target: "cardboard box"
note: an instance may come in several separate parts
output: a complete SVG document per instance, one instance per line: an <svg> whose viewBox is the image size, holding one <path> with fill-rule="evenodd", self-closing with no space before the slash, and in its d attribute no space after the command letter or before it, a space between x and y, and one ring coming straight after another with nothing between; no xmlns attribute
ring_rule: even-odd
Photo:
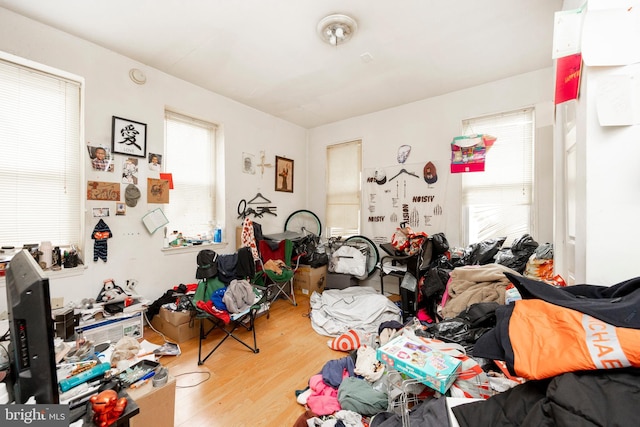
<svg viewBox="0 0 640 427"><path fill-rule="evenodd" d="M175 406L176 381L174 377L169 375L167 383L160 387L153 387L151 380L142 387L135 389L127 389L127 392L140 408L139 414L130 419L129 424L133 427L138 426L145 427L150 426L161 427L165 426L170 427L174 426Z"/></svg>
<svg viewBox="0 0 640 427"><path fill-rule="evenodd" d="M115 343L125 336L132 337L138 339L143 337L144 318L141 311L132 313L122 314L118 316L110 317L90 322L84 322L74 328L75 333L82 329L84 339L92 341L96 344L109 341Z"/></svg>
<svg viewBox="0 0 640 427"><path fill-rule="evenodd" d="M461 365L461 361L451 356L430 348L424 343L412 341L403 336L398 336L377 350L377 359L388 366L413 378L441 393L445 393L457 377Z"/></svg>
<svg viewBox="0 0 640 427"><path fill-rule="evenodd" d="M300 265L297 270L294 277L294 289L307 296L311 296L314 291L320 293L324 290L327 273L327 265L324 266L313 268L307 265Z"/></svg>
<svg viewBox="0 0 640 427"><path fill-rule="evenodd" d="M166 336L170 340L177 343L181 343L189 340L198 337L200 329L200 319L193 319L192 322L190 313L184 312L174 312L161 307L158 315L154 316L150 324L157 330Z"/></svg>
<svg viewBox="0 0 640 427"><path fill-rule="evenodd" d="M161 307L158 315L164 319L168 323L175 326L179 326L186 323L189 323L192 317L192 313L187 311L175 311L171 310Z"/></svg>
<svg viewBox="0 0 640 427"><path fill-rule="evenodd" d="M243 227L239 226L237 226L236 229L235 237L236 241L236 250L242 247L242 241L241 237L242 235L242 231Z"/></svg>
<svg viewBox="0 0 640 427"><path fill-rule="evenodd" d="M326 278L326 289L344 289L355 286L359 286L359 282L357 278L353 277L352 275L339 273L329 272Z"/></svg>

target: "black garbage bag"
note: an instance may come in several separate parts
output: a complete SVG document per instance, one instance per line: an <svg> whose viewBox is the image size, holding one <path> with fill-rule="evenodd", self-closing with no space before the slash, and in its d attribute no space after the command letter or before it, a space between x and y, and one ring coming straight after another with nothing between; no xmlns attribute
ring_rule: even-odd
<svg viewBox="0 0 640 427"><path fill-rule="evenodd" d="M470 245L465 249L463 254L459 257L452 257L452 262L454 267L458 267L468 265L483 265L495 262L494 258L501 248L507 237L500 237L502 238L489 239L476 243Z"/></svg>
<svg viewBox="0 0 640 427"><path fill-rule="evenodd" d="M328 263L328 257L326 253L318 253L319 240L319 236L309 234L294 243L293 254L300 257L300 264L308 265L314 268L329 264Z"/></svg>
<svg viewBox="0 0 640 427"><path fill-rule="evenodd" d="M472 355L475 344L482 335L493 328L487 327L480 327L474 328L468 320L460 318L450 318L437 323L432 324L425 329L416 331L417 335L438 339L442 341L458 344L462 346L468 355Z"/></svg>
<svg viewBox="0 0 640 427"><path fill-rule="evenodd" d="M425 330L415 332L424 336L458 344L464 347L468 355L472 355L474 346L478 339L485 333L495 327L496 323L496 317L495 312L499 305L497 302L483 302L473 304L468 308L460 313L454 318L446 319L434 324L428 326Z"/></svg>
<svg viewBox="0 0 640 427"><path fill-rule="evenodd" d="M441 255L445 253L449 250L449 244L447 239L444 233L441 232L431 235L430 238L433 244L433 257Z"/></svg>
<svg viewBox="0 0 640 427"><path fill-rule="evenodd" d="M500 237L502 238L488 239L478 243L472 244L469 258L469 265L483 265L493 263L495 255L497 254L507 237Z"/></svg>
<svg viewBox="0 0 640 427"><path fill-rule="evenodd" d="M426 332L430 333L433 337L444 341L458 343L466 342L472 328L470 322L461 318L451 318L431 325L427 327Z"/></svg>
<svg viewBox="0 0 640 427"><path fill-rule="evenodd" d="M319 237L312 234L307 235L294 241L293 244L293 257L312 253L316 251L317 246L319 242Z"/></svg>
<svg viewBox="0 0 640 427"><path fill-rule="evenodd" d="M499 251L496 255L495 262L510 268L520 273L523 273L526 267L527 262L531 256L535 252L539 245L529 234L525 234L514 241L510 248L506 248Z"/></svg>
<svg viewBox="0 0 640 427"><path fill-rule="evenodd" d="M301 264L305 264L315 268L329 264L329 259L327 253L322 253L314 252L308 256L304 256L301 260Z"/></svg>

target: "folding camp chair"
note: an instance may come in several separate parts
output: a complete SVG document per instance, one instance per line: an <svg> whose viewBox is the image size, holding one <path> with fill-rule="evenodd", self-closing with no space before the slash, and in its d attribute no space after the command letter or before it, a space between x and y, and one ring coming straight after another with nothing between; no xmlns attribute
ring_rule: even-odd
<svg viewBox="0 0 640 427"><path fill-rule="evenodd" d="M254 284L250 285L256 297L251 305L239 313L230 313L226 311L217 309L212 303L212 295L217 291L225 288L225 284L211 271L211 277L196 277L201 279L192 300L196 310L196 318L200 320L199 346L198 353L198 365L202 365L228 338L232 338L250 350L254 353L260 352L257 345L255 326L255 317L266 308L267 288ZM207 337L215 330L220 330L224 334L203 359L203 346L206 342ZM252 333L253 345L244 341L236 334L237 328L243 328ZM247 251L252 260L249 248L242 248L237 252ZM199 267L207 261L202 261L199 253Z"/></svg>
<svg viewBox="0 0 640 427"><path fill-rule="evenodd" d="M287 238L278 242L265 240L260 240L258 244L260 256L256 282L266 287L269 295L268 299L271 303L281 295L285 297L295 306L297 305L295 297L293 281L295 273L299 265L300 258L303 254L297 255L294 260L293 253L293 242Z"/></svg>
<svg viewBox="0 0 640 427"><path fill-rule="evenodd" d="M256 303L240 313L230 314L207 304L211 295L216 288L220 290L220 285L225 286L216 278L204 280L200 283L194 299L197 309L196 318L200 319L199 349L198 352L198 365L202 365L228 338L232 338L247 348L255 353L259 352L256 336L255 325L255 319L257 315L262 308L267 296L266 288L259 289L261 287L254 286L260 290L262 296ZM208 336L215 330L221 330L224 334L212 349L203 357L203 345ZM252 333L253 345L242 340L235 332L241 327ZM198 293L202 294L201 298Z"/></svg>

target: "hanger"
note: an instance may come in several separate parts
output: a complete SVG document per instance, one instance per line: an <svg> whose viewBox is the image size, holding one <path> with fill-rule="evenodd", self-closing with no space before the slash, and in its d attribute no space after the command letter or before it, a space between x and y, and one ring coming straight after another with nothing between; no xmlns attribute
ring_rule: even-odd
<svg viewBox="0 0 640 427"><path fill-rule="evenodd" d="M265 197L259 192L258 192L255 197L248 202L247 203L249 204L256 203L271 203L271 201ZM259 199L263 199L259 201L255 201Z"/></svg>
<svg viewBox="0 0 640 427"><path fill-rule="evenodd" d="M258 209L260 215L265 214L270 214L274 216L277 216L277 213L274 211L278 208L274 206L259 206Z"/></svg>
<svg viewBox="0 0 640 427"><path fill-rule="evenodd" d="M257 211L252 208L246 208L243 212L238 218L242 217L243 218L248 217L246 216L252 215L255 217L262 217L262 213L257 212Z"/></svg>
<svg viewBox="0 0 640 427"><path fill-rule="evenodd" d="M391 181L403 173L418 178L420 177L414 173L410 172L409 173L406 169L402 168L396 175L389 179L389 181Z"/></svg>

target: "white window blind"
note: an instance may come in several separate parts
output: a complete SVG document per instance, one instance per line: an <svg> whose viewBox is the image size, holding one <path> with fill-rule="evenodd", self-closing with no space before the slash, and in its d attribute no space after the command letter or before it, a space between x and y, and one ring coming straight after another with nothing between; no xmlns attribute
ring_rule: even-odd
<svg viewBox="0 0 640 427"><path fill-rule="evenodd" d="M215 138L216 125L185 116L174 112L167 111L165 115L165 137L166 145L164 166L166 170L171 172L173 176L174 189L170 191L170 202L165 208L165 213L169 221L169 230L182 232L185 237L195 238L204 236L213 229L215 218Z"/></svg>
<svg viewBox="0 0 640 427"><path fill-rule="evenodd" d="M351 142L327 146L327 176L326 223L327 237L342 236L346 237L360 234L361 163L361 140Z"/></svg>
<svg viewBox="0 0 640 427"><path fill-rule="evenodd" d="M81 163L81 84L53 74L0 59L0 185L2 189L0 200L0 244L18 247L27 244L49 241L56 246L77 245L81 243L82 228Z"/></svg>
<svg viewBox="0 0 640 427"><path fill-rule="evenodd" d="M509 246L512 240L531 233L532 223L534 152L534 109L528 108L515 111L472 119L463 121L463 135L489 134L498 138L487 153L484 172L464 173L462 177L462 197L464 225L467 245L492 238L506 237L505 246Z"/></svg>

